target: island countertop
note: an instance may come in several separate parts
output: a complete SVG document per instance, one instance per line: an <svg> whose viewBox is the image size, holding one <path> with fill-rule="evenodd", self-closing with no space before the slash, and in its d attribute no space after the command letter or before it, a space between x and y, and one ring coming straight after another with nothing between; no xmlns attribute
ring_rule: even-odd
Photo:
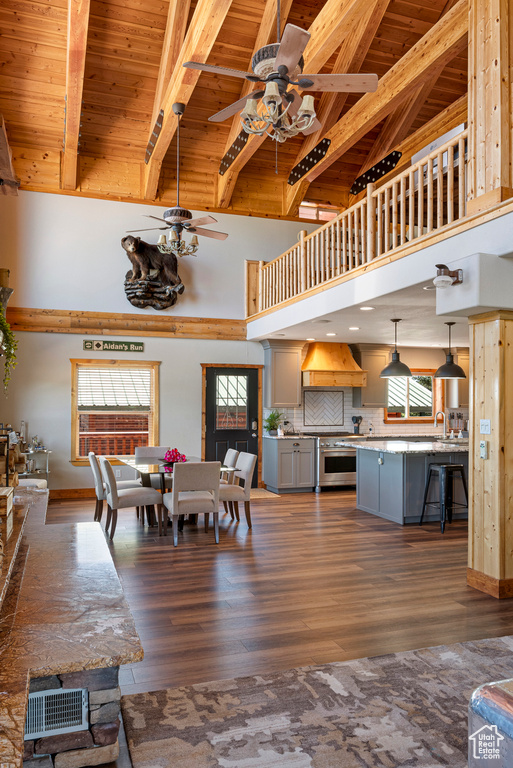
<svg viewBox="0 0 513 768"><path fill-rule="evenodd" d="M384 440L371 440L345 441L345 445L350 447L378 452L396 454L400 454L455 453L468 453L469 448L468 444L461 443L456 441L444 443L436 441L415 442L404 440Z"/></svg>
<svg viewBox="0 0 513 768"><path fill-rule="evenodd" d="M98 522L45 525L48 492L24 489L19 495L23 502L30 505L19 553L0 616L0 764L6 768L17 768L22 764L25 718L30 678L115 666L142 660L143 649L103 532Z"/></svg>

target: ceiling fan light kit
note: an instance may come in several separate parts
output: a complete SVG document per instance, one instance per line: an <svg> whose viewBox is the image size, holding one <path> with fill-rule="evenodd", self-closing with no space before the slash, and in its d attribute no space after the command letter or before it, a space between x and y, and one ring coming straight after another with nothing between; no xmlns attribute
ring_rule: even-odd
<svg viewBox="0 0 513 768"><path fill-rule="evenodd" d="M185 110L185 104L177 102L172 105L173 112L177 115L176 151L176 167L177 201L176 206L165 211L162 218L150 215L145 216L164 223L165 226L134 230L128 232L136 232L154 230L170 230L169 240L166 244L166 235L160 235L157 246L162 253L172 253L180 257L184 256L195 255L199 246L197 235L205 236L213 239L224 240L229 236L225 233L219 232L202 228L203 224L217 223L216 219L209 215L193 219L192 212L180 206L179 198L180 178L180 120ZM183 230L193 233L189 245L182 238Z"/></svg>
<svg viewBox="0 0 513 768"><path fill-rule="evenodd" d="M313 96L307 95L302 98L294 88L289 90L289 86L297 86L301 89L325 92L365 92L377 90L377 75L369 74L303 74L303 53L310 38L309 32L292 24L286 24L281 42L279 38L280 22L280 1L277 1L277 20L278 42L261 47L254 55L251 63L252 73L225 67L192 61L184 62L184 67L245 79L253 83L265 83L265 91L256 91L240 99L209 118L212 122L221 122L241 111L241 124L245 132L262 136L266 134L272 139L280 143L300 133L307 135L322 129L322 124L316 117ZM222 161L220 171L221 175L227 170Z"/></svg>

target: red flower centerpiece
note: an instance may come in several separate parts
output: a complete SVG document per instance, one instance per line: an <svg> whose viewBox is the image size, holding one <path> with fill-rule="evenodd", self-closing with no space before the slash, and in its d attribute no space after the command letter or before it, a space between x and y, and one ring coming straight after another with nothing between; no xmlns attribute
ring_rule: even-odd
<svg viewBox="0 0 513 768"><path fill-rule="evenodd" d="M166 467L165 472L172 472L174 463L182 462L186 462L186 456L178 451L175 447L174 449L168 450L165 455L164 460Z"/></svg>

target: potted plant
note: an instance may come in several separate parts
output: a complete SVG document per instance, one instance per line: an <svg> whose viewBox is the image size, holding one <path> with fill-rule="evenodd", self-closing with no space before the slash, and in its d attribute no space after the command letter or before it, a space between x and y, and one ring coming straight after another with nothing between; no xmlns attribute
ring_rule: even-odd
<svg viewBox="0 0 513 768"><path fill-rule="evenodd" d="M276 435L278 426L283 416L284 415L274 408L267 416L264 421L264 425L269 435Z"/></svg>
<svg viewBox="0 0 513 768"><path fill-rule="evenodd" d="M17 363L16 355L17 345L17 340L11 328L4 315L4 308L0 302L0 348L3 352L4 360L4 370L3 383L5 392L11 377L11 372Z"/></svg>

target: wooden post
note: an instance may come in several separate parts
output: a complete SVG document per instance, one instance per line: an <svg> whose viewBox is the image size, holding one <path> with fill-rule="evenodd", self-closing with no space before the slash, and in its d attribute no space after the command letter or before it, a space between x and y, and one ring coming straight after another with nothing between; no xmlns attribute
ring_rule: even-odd
<svg viewBox="0 0 513 768"><path fill-rule="evenodd" d="M513 311L498 310L469 318L470 328L470 398L471 442L469 448L469 551L467 582L470 586L498 598L513 597L513 516L511 506L513 495L513 403L511 396L511 382L513 375ZM480 441L485 441L489 458L481 458ZM481 420L490 420L490 434L486 434L486 427Z"/></svg>
<svg viewBox="0 0 513 768"><path fill-rule="evenodd" d="M257 308L258 313L264 309L264 295L263 297L264 289L264 261L259 261L258 272L258 287Z"/></svg>
<svg viewBox="0 0 513 768"><path fill-rule="evenodd" d="M307 256L305 238L307 234L307 230L301 230L299 234L300 252L300 263L301 267L300 282L300 288L301 292L305 292L307 288Z"/></svg>
<svg viewBox="0 0 513 768"><path fill-rule="evenodd" d="M513 128L512 124L513 110L511 91L513 84L513 47L511 42L513 33L513 0L469 0L469 21L468 68L469 76L468 99L468 112L469 130L467 211L469 215L488 208L513 196L512 143Z"/></svg>

